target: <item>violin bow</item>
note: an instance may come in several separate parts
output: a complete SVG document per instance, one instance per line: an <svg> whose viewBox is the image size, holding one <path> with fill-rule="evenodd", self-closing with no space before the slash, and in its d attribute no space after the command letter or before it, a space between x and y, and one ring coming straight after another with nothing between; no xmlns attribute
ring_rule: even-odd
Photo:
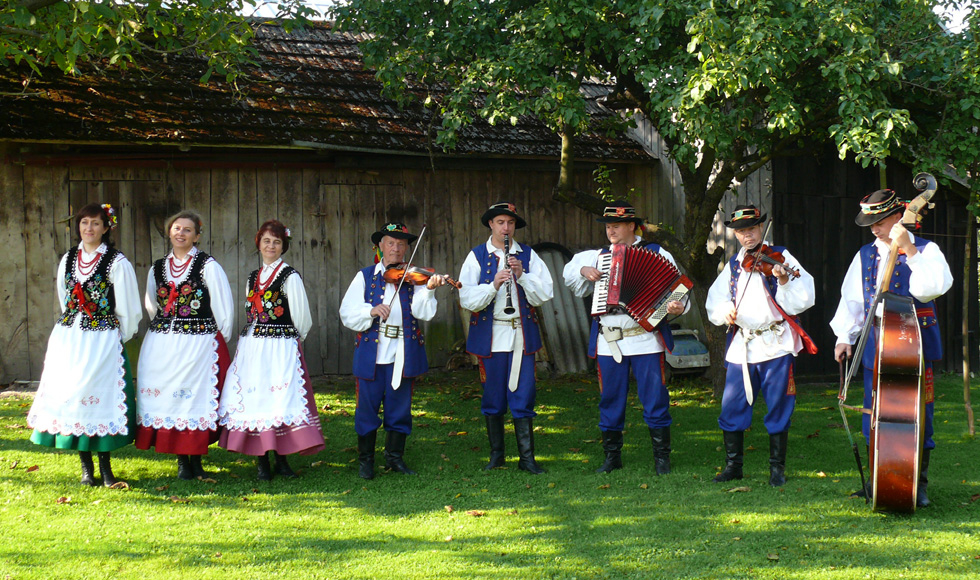
<svg viewBox="0 0 980 580"><path fill-rule="evenodd" d="M418 237L416 240L416 244L410 257L405 267L406 275L411 265L413 260L420 245L421 240L426 230L427 225L423 224ZM406 276L402 276L396 289L396 291L392 297L388 305L390 308L399 295L401 287L404 283Z"/></svg>
<svg viewBox="0 0 980 580"><path fill-rule="evenodd" d="M766 230L757 248L754 252L755 258L757 262L769 233L772 225L772 220L769 220ZM746 281L746 288L751 280L751 278L755 271L755 268L751 268L748 279ZM744 291L741 297L735 305L736 314L737 313L740 303L744 298L745 294Z"/></svg>

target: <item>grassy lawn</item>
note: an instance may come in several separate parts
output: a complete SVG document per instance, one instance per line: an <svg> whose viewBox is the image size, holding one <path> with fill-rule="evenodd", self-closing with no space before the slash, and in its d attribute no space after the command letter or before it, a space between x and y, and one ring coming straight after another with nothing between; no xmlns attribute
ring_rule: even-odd
<svg viewBox="0 0 980 580"><path fill-rule="evenodd" d="M257 483L253 460L213 447L204 465L214 471L213 481L177 481L175 459L127 447L114 455L115 474L132 485L128 491L80 487L77 455L31 445L26 420L30 398L8 395L0 399L0 579L43 578L547 578L978 578L980 569L980 450L967 433L960 378L950 377L937 383L936 440L928 492L934 504L910 517L872 513L863 501L847 497L859 484L857 470L836 407L836 385L801 385L790 437L786 487L768 487L768 440L757 408L754 430L746 434L745 480L735 485L710 482L724 461L717 421L718 403L704 384L679 381L673 389L673 474L659 478L654 474L649 435L634 396L627 417L623 469L605 476L592 473L602 460L597 428L597 383L593 376L540 381L536 427L538 459L550 473L536 477L517 470L512 426L507 425L508 468L482 472L488 451L475 372L431 374L416 385L414 430L405 457L420 476L384 474L367 483L356 476L353 381L324 382L316 388L328 449L316 456L293 458L300 479Z"/></svg>

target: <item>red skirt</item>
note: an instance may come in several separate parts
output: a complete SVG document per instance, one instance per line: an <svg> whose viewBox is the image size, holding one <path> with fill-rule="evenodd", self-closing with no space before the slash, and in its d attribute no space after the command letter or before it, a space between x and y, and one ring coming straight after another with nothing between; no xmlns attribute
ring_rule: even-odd
<svg viewBox="0 0 980 580"><path fill-rule="evenodd" d="M217 442L219 438L219 430L196 430L192 429L180 430L170 428L158 429L141 425L136 428L135 448L147 450L153 446L158 453L185 455L206 455L210 444ZM227 345L220 332L216 334L218 359L217 388L220 397L224 382L226 373L231 363L231 359Z"/></svg>

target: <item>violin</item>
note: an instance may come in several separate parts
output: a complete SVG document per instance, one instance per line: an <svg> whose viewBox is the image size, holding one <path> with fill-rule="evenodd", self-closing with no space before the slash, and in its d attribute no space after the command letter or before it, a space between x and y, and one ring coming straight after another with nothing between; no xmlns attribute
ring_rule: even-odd
<svg viewBox="0 0 980 580"><path fill-rule="evenodd" d="M382 275L385 282L398 285L404 278L404 282L414 285L420 285L427 284L430 277L436 274L435 269L410 265L406 263L390 264ZM462 288L462 284L447 275L441 275L448 284L458 289Z"/></svg>
<svg viewBox="0 0 980 580"><path fill-rule="evenodd" d="M773 266L779 265L794 279L799 278L800 274L798 270L790 267L785 264L785 258L781 252L773 251L768 245L763 245L758 250L747 253L742 263L742 268L750 271L754 270L760 272L766 276L773 276Z"/></svg>

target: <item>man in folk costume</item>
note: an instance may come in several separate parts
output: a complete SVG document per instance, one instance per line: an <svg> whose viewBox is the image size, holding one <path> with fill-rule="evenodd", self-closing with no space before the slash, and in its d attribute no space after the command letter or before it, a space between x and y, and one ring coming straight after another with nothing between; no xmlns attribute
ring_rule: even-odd
<svg viewBox="0 0 980 580"><path fill-rule="evenodd" d="M920 327L924 365L924 391L925 413L924 440L916 501L919 508L930 504L927 494L927 474L931 451L936 446L933 437L934 392L933 387L933 362L942 359L942 348L934 301L951 289L953 279L949 266L941 250L935 243L913 235L902 226L901 219L906 206L892 190L883 189L866 196L860 203L860 211L854 220L857 225L870 228L875 240L861 248L852 260L841 287L841 300L830 324L837 338L835 357L839 362L852 356L853 345L857 342L877 289L884 268L878 265L888 263L891 243L896 240L899 249L892 280L887 290L899 296L913 296ZM868 335L862 358L864 370L864 409L870 411L872 404L874 363L877 349L875 332ZM864 437L869 441L870 413L861 415ZM866 498L868 490L860 490L853 495Z"/></svg>
<svg viewBox="0 0 980 580"><path fill-rule="evenodd" d="M796 396L793 372L796 355L805 347L812 355L817 349L795 318L815 303L814 279L785 248L769 246L770 251L782 253L784 263L773 265L771 276L755 270L744 271L742 266L748 257L760 258L759 247L765 243L762 225L766 219L754 205L738 205L725 225L734 231L741 248L720 273L709 290L706 307L709 319L715 325L729 324L729 342L726 354L726 377L719 421L722 430L726 455L726 467L713 479L717 483L743 478L744 431L750 427L754 402L760 391L767 407L764 423L770 439L770 486L784 486L788 434Z"/></svg>
<svg viewBox="0 0 980 580"><path fill-rule="evenodd" d="M669 323L665 320L652 332L645 331L623 308L614 307L593 320L589 344L589 356L596 359L600 386L599 421L605 460L595 472L604 474L623 467L621 454L628 392L628 383L631 369L637 381L637 392L644 410L643 418L650 431L656 474L661 475L671 472L670 455L671 449L669 395L664 379L664 351L673 347ZM672 264L676 264L671 254L657 244L645 242L640 235L643 219L636 216L636 209L627 202L617 201L610 204L596 221L605 225L607 237L611 245L601 250L586 250L575 255L563 270L564 281L576 296L585 296L591 293L603 274L597 267L600 255L610 253L613 243L639 247L660 254ZM685 305L678 300L667 303L667 314L678 315L685 312Z"/></svg>
<svg viewBox="0 0 980 580"><path fill-rule="evenodd" d="M528 245L512 241L515 230L526 227L526 221L517 214L515 205L502 201L491 206L479 219L492 232L487 242L476 246L468 255L461 269L459 280L463 286L459 292L461 306L472 312L466 350L479 358L481 380L483 391L481 410L485 416L490 448L490 460L484 470L503 466L505 461L504 417L509 406L513 420L519 456L518 468L533 474L546 473L536 462L533 429L533 422L536 393L534 353L543 346L535 309L553 298L553 281L546 265ZM505 235L509 246L509 253L505 254Z"/></svg>
<svg viewBox="0 0 980 580"><path fill-rule="evenodd" d="M412 430L411 406L414 379L429 370L420 321L432 320L438 305L432 289L446 283L438 274L430 277L426 285L417 287L408 282L400 285L386 282L383 277L387 268L401 264L408 256L409 244L418 238L402 223L389 223L371 236L371 242L381 251L381 260L376 264L362 269L353 279L342 301L340 309L341 320L346 327L357 332L353 363L353 373L357 379L357 401L355 413L355 430L358 437L359 477L373 480L377 431L383 424L386 432L385 456L387 469L406 474L416 474L404 462L405 443ZM383 404L384 410L383 420L378 414Z"/></svg>

